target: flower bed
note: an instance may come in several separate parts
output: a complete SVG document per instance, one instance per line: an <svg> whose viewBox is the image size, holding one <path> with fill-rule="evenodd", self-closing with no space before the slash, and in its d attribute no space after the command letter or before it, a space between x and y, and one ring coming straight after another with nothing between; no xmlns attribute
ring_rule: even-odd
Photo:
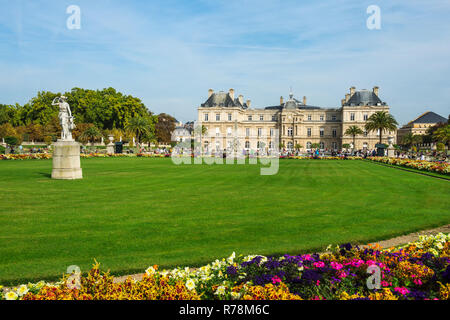
<svg viewBox="0 0 450 320"><path fill-rule="evenodd" d="M446 175L450 175L450 164L445 162L433 162L421 160L401 159L397 158L381 157L370 157L366 158L372 161L379 162L387 164L419 170L438 173Z"/></svg>
<svg viewBox="0 0 450 320"><path fill-rule="evenodd" d="M0 160L26 160L45 159L50 159L52 158L52 154L42 153L35 153L31 154L9 154L3 155L5 154L0 154Z"/></svg>
<svg viewBox="0 0 450 320"><path fill-rule="evenodd" d="M117 154L95 153L91 153L87 154L81 153L80 156L82 158L125 158L134 157L157 158L161 158L168 157L171 155L165 154ZM47 159L52 159L52 153L35 153L33 154L10 154L4 155L0 154L0 160L24 160Z"/></svg>
<svg viewBox="0 0 450 320"><path fill-rule="evenodd" d="M226 259L217 260L198 269L180 268L159 271L157 266L149 267L141 280L137 281L129 279L122 283L113 283L113 277L108 273L101 273L97 263L86 276L82 276L78 288L71 288L77 283L67 277L57 284L49 284L42 281L36 284L23 285L0 294L0 299L42 300L69 299L92 300L128 299L189 300L209 300L213 299L226 300L327 300L331 299L340 300L399 300L450 299L450 235L441 234L434 236L421 236L417 242L413 242L399 248L383 250L372 246L364 248L354 247L349 244L338 246L321 254L285 255L281 257L267 257L258 255L245 257L232 255ZM368 272L368 268L378 268L380 274L379 289L369 289L367 279L372 276Z"/></svg>

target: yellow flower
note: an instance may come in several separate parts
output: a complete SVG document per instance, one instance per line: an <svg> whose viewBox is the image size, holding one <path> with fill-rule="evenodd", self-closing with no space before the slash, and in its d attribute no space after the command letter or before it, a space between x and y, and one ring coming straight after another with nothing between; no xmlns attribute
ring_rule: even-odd
<svg viewBox="0 0 450 320"><path fill-rule="evenodd" d="M15 292L12 291L8 292L5 296L6 300L17 300L18 296Z"/></svg>
<svg viewBox="0 0 450 320"><path fill-rule="evenodd" d="M17 294L20 296L22 296L28 293L28 289L26 285L21 285L17 290Z"/></svg>
<svg viewBox="0 0 450 320"><path fill-rule="evenodd" d="M189 279L186 283L185 285L187 286L185 287L191 291L194 290L196 286L194 281L191 279Z"/></svg>

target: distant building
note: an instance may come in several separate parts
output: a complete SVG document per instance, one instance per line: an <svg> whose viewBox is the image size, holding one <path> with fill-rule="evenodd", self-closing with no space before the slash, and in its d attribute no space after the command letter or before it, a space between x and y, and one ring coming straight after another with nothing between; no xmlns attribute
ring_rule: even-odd
<svg viewBox="0 0 450 320"><path fill-rule="evenodd" d="M407 134L411 133L415 135L423 135L427 133L428 128L432 127L439 123L447 123L447 119L431 111L427 111L401 128L397 132L397 141L401 142L403 136L407 135Z"/></svg>
<svg viewBox="0 0 450 320"><path fill-rule="evenodd" d="M288 149L294 149L299 146L302 151L310 150L316 142L323 150L340 150L344 144L353 142L353 138L343 134L348 127L354 125L359 126L365 133L356 137L355 149L373 149L379 141L379 132L366 132L364 126L369 117L377 111L384 111L389 112L390 107L379 98L379 88L375 87L371 90L357 90L353 86L341 101L341 106L334 108L325 108L307 104L307 100L305 96L301 101L297 100L291 92L287 101L281 97L278 105L261 108L252 108L250 99L245 101L242 95L235 97L234 89L230 89L229 92L215 92L210 88L207 99L198 109L198 120L207 130L207 134L201 138L203 150L214 151L229 149L237 143L230 143L230 137L237 137L239 150L273 149L275 138L274 133L277 128L279 133L278 143ZM383 136L383 143L388 143L388 136L395 136L396 132L385 132Z"/></svg>
<svg viewBox="0 0 450 320"><path fill-rule="evenodd" d="M187 123L183 125L183 123L179 122L175 128L172 134L172 141L177 142L183 142L191 139L193 133L194 127L194 123L193 121L191 122L187 122Z"/></svg>

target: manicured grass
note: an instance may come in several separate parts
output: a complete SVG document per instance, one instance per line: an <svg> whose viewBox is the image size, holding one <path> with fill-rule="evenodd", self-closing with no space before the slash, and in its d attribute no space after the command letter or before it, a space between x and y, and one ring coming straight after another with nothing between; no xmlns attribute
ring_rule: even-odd
<svg viewBox="0 0 450 320"><path fill-rule="evenodd" d="M141 272L150 265L197 265L231 253L256 254L296 253L325 248L329 244L337 244L351 241L363 243L449 223L450 219L450 182L360 161L312 160L281 160L279 174L272 176L260 176L260 165L173 165L170 159L120 158L82 159L84 179L75 181L50 180L51 160L11 161L0 162L0 284L14 284L28 280L52 279L61 275L69 265L79 265L84 272L90 268L95 258L115 274Z"/></svg>

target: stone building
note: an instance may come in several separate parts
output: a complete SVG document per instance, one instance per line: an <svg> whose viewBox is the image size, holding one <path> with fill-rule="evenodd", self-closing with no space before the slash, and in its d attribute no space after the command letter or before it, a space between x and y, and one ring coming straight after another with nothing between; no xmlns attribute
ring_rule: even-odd
<svg viewBox="0 0 450 320"><path fill-rule="evenodd" d="M306 96L299 100L291 93L286 101L281 97L278 105L257 108L253 108L250 100L244 100L243 95L235 96L234 88L226 92L215 92L210 88L207 99L198 109L198 122L205 126L207 132L202 138L203 149L208 151L230 149L234 146L235 150L267 150L276 147L275 143L277 139L280 148L291 149L298 149L303 152L310 150L312 145L316 143L320 145L320 149L331 151L342 149L343 144L352 144L354 138L344 135L345 130L352 125L358 125L365 133L356 137L355 149L373 149L379 140L379 133L375 132L365 132L364 125L371 114L377 111L389 111L389 106L379 98L379 88L375 87L371 90L357 90L353 86L342 101L340 107L332 108L325 108L308 104ZM383 133L383 143L387 143L388 136L396 133ZM235 143L232 142L231 137L235 137ZM278 128L279 137L275 135Z"/></svg>
<svg viewBox="0 0 450 320"><path fill-rule="evenodd" d="M423 135L427 133L428 128L432 127L439 123L447 123L447 119L431 111L427 111L415 119L409 122L397 131L397 141L402 142L402 137L410 133L417 135Z"/></svg>

